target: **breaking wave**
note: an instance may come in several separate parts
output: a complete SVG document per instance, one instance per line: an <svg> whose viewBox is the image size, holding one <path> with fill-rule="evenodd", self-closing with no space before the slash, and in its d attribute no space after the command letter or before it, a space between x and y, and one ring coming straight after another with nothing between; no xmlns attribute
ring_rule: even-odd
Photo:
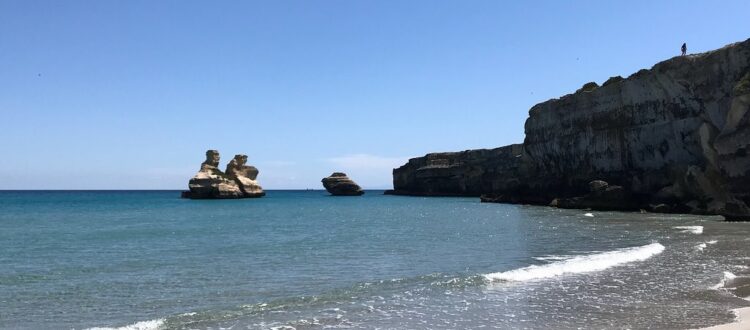
<svg viewBox="0 0 750 330"><path fill-rule="evenodd" d="M615 266L632 262L645 260L664 251L665 247L657 242L643 246L619 249L611 251L593 254L576 256L569 259L554 262L542 265L534 265L509 271L486 274L484 276L487 280L494 281L526 281L553 277L562 275L600 271Z"/></svg>
<svg viewBox="0 0 750 330"><path fill-rule="evenodd" d="M703 243L698 244L695 248L699 251L703 251L707 246L708 245L712 245L717 243L719 241L715 240L711 240Z"/></svg>
<svg viewBox="0 0 750 330"><path fill-rule="evenodd" d="M156 320L151 320L136 322L136 323L120 327L94 327L86 330L157 330L165 323L165 319L154 319Z"/></svg>
<svg viewBox="0 0 750 330"><path fill-rule="evenodd" d="M726 287L727 284L733 280L737 278L738 277L734 274L730 272L726 271L724 271L722 280L717 284L711 287L711 289L716 290Z"/></svg>
<svg viewBox="0 0 750 330"><path fill-rule="evenodd" d="M681 232L687 233L698 234L702 234L703 232L703 226L677 226L672 228L677 229L681 229Z"/></svg>

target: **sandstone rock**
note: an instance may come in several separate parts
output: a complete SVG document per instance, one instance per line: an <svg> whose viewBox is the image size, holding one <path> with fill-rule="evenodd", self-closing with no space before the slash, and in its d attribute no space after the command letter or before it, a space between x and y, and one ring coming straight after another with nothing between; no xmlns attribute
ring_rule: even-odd
<svg viewBox="0 0 750 330"><path fill-rule="evenodd" d="M190 190L182 193L181 197L185 198L200 199L231 199L253 197L259 197L264 195L262 189L252 180L244 176L247 174L252 175L252 169L244 166L244 162L240 164L233 160L231 175L223 172L218 169L220 158L219 152L215 150L208 150L206 153L206 159L201 165L199 172L190 180L188 185ZM254 169L255 173L253 177L257 176L257 169Z"/></svg>
<svg viewBox="0 0 750 330"><path fill-rule="evenodd" d="M258 169L253 166L246 165L248 156L241 154L237 154L227 165L225 172L228 174L233 174L237 176L241 176L247 178L251 180L256 180L259 173Z"/></svg>
<svg viewBox="0 0 750 330"><path fill-rule="evenodd" d="M359 196L365 193L362 188L349 178L347 177L345 173L335 172L330 176L322 179L321 181L326 190L331 194L337 196Z"/></svg>
<svg viewBox="0 0 750 330"><path fill-rule="evenodd" d="M735 200L733 200L725 203L723 208L720 212L727 220L732 221L750 221L750 212L746 203Z"/></svg>
<svg viewBox="0 0 750 330"><path fill-rule="evenodd" d="M580 197L573 197L571 198L557 198L552 201L549 206L566 209L584 209L586 208L582 202Z"/></svg>
<svg viewBox="0 0 750 330"><path fill-rule="evenodd" d="M604 190L610 185L605 181L599 180L595 180L590 182L589 183L589 188L591 192L599 192Z"/></svg>
<svg viewBox="0 0 750 330"><path fill-rule="evenodd" d="M260 197L265 195L265 194L262 188L255 180L259 172L256 167L246 165L248 157L246 155L238 154L227 164L226 173L228 177L235 181L245 197Z"/></svg>
<svg viewBox="0 0 750 330"><path fill-rule="evenodd" d="M240 198L244 196L242 192L232 179L218 169L220 158L219 152L215 150L208 150L206 153L206 160L202 163L199 171L189 182L189 194L182 194L194 199L217 199Z"/></svg>
<svg viewBox="0 0 750 330"><path fill-rule="evenodd" d="M706 207L705 203L703 203L697 200L692 200L684 204L685 208L687 209L687 213L696 214L705 214L706 212Z"/></svg>
<svg viewBox="0 0 750 330"><path fill-rule="evenodd" d="M506 194L484 194L480 196L480 202L496 203L500 203L517 204L521 203L521 199L517 196Z"/></svg>
<svg viewBox="0 0 750 330"><path fill-rule="evenodd" d="M602 183L606 184L606 182L596 180L600 182L593 181L592 191L587 195L569 198L558 198L554 200L548 205L563 208L588 209L598 210L626 210L630 211L639 209L638 205L624 188L620 186L616 186L602 185Z"/></svg>
<svg viewBox="0 0 750 330"><path fill-rule="evenodd" d="M665 204L657 204L655 205L650 205L649 211L650 210L651 212L660 213L670 213L670 212L672 209L669 205Z"/></svg>
<svg viewBox="0 0 750 330"><path fill-rule="evenodd" d="M525 124L525 143L489 150L485 149L431 154L413 159L393 172L395 194L423 195L512 196L525 203L547 205L557 197L560 204L591 207L588 183L597 178L619 187L629 200L622 205L625 210L636 204L637 208L650 209L650 205L673 205L673 211L724 215L728 219L740 219L750 214L750 151L750 39L707 53L676 57L639 71L625 79L612 78L602 87L589 83L575 93L532 106ZM597 198L609 199L619 193L616 188Z"/></svg>
<svg viewBox="0 0 750 330"><path fill-rule="evenodd" d="M653 200L659 202L674 203L684 199L684 195L683 190L677 184L671 185L662 188L655 193Z"/></svg>

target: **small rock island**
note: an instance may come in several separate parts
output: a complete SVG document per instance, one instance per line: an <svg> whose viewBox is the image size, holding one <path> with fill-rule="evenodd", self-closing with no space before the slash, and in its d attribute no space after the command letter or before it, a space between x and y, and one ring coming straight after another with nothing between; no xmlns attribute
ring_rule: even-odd
<svg viewBox="0 0 750 330"><path fill-rule="evenodd" d="M361 187L348 177L345 173L339 172L335 172L328 177L321 180L325 188L331 195L338 196L359 196L365 194Z"/></svg>
<svg viewBox="0 0 750 330"><path fill-rule="evenodd" d="M182 193L182 198L199 199L227 199L250 198L262 197L266 194L256 180L259 170L253 166L246 165L248 156L240 154L236 155L227 165L225 172L219 170L220 153L216 150L208 150L206 153L206 160L202 163L199 171L189 182L189 190Z"/></svg>

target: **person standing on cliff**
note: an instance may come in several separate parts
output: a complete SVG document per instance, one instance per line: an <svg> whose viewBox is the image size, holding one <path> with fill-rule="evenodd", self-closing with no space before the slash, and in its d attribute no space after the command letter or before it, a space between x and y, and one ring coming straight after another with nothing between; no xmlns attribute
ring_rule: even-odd
<svg viewBox="0 0 750 330"><path fill-rule="evenodd" d="M682 56L685 56L686 54L687 48L686 43L683 43L683 45L681 47Z"/></svg>

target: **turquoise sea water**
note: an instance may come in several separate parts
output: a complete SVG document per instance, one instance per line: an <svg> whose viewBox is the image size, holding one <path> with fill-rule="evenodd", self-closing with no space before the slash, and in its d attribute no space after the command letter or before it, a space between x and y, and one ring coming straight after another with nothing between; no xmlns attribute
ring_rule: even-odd
<svg viewBox="0 0 750 330"><path fill-rule="evenodd" d="M279 329L360 328L528 328L532 329L605 328L692 328L732 321L730 309L750 304L736 295L750 264L750 224L720 222L720 218L710 217L565 210L541 207L479 203L477 198L426 198L382 195L382 191L369 191L362 197L330 197L323 191L269 191L265 198L237 200L180 200L178 191L80 191L22 192L0 191L0 329L81 329L101 327L140 329L274 328Z"/></svg>

